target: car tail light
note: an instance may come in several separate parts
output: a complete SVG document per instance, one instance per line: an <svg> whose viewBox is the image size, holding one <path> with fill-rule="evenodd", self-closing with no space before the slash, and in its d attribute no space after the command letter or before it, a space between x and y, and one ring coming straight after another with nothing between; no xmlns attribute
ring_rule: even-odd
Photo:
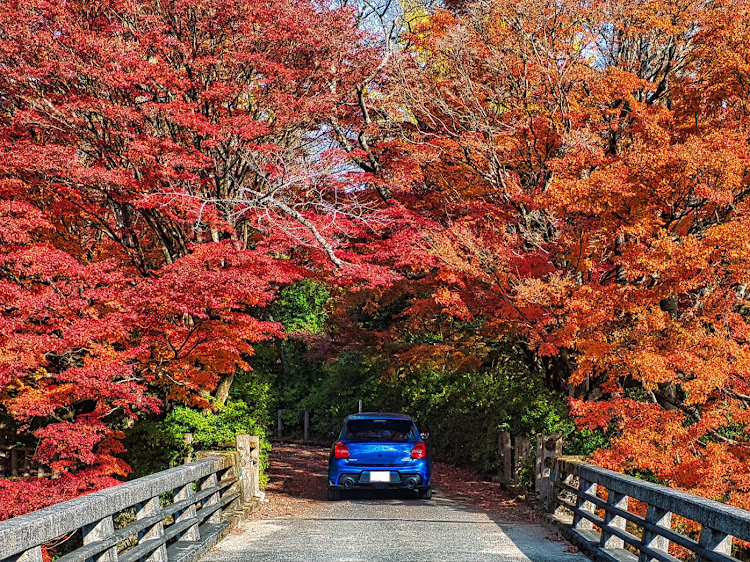
<svg viewBox="0 0 750 562"><path fill-rule="evenodd" d="M346 444L340 442L335 444L334 449L334 457L338 459L347 459L350 457L350 453Z"/></svg>
<svg viewBox="0 0 750 562"><path fill-rule="evenodd" d="M411 452L411 458L418 459L423 459L427 457L426 445L422 442L420 442L415 444Z"/></svg>

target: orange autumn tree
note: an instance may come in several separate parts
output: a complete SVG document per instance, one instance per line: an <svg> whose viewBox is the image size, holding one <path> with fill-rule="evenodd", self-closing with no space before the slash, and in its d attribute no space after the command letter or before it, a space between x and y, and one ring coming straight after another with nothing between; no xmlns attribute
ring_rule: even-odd
<svg viewBox="0 0 750 562"><path fill-rule="evenodd" d="M595 462L623 471L648 471L664 483L744 507L750 506L748 411L750 405L748 327L750 149L748 145L748 41L743 31L750 19L747 2L536 1L523 3L493 0L462 4L460 13L438 12L407 38L412 57L401 64L400 81L403 162L417 155L419 196L410 203L435 220L436 225L423 235L440 266L431 295L412 309L481 320L475 340L509 337L525 342L532 366L543 369L550 382L567 388L573 397L572 410L583 426L608 429L613 436L610 447L593 455Z"/></svg>

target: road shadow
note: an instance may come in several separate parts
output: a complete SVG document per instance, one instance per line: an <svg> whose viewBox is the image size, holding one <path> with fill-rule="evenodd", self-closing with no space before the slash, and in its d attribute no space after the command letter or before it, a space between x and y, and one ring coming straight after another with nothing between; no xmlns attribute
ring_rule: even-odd
<svg viewBox="0 0 750 562"><path fill-rule="evenodd" d="M266 488L267 492L286 495L297 498L320 501L325 501L327 494L327 467L329 448L307 446L274 444L271 456L271 462L268 470L269 482Z"/></svg>

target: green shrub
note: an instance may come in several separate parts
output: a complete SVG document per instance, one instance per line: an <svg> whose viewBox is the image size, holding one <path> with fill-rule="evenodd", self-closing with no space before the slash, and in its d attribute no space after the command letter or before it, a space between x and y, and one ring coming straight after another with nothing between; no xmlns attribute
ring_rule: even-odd
<svg viewBox="0 0 750 562"><path fill-rule="evenodd" d="M228 442L233 442L237 433L261 436L261 485L265 484L270 444L266 437L269 423L270 383L265 378L252 373L238 372L225 405L216 405L212 410L198 410L182 405L175 406L163 416L141 421L128 431L125 442L128 452L126 459L133 469L133 477L144 476L182 463L188 454L198 450L215 449ZM189 433L193 434L193 446L186 445L184 436Z"/></svg>

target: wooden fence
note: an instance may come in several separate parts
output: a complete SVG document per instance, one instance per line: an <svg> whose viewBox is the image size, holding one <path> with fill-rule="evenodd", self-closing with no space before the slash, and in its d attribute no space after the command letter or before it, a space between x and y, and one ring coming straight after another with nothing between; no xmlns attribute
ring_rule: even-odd
<svg viewBox="0 0 750 562"><path fill-rule="evenodd" d="M259 492L259 437L245 435L237 435L237 451L199 452L196 461L18 517L0 523L0 562L42 562L42 546L63 537L78 536L80 547L58 558L55 562L134 562L144 560L151 562L190 562L196 560L217 542L229 529L231 514L251 502Z"/></svg>

